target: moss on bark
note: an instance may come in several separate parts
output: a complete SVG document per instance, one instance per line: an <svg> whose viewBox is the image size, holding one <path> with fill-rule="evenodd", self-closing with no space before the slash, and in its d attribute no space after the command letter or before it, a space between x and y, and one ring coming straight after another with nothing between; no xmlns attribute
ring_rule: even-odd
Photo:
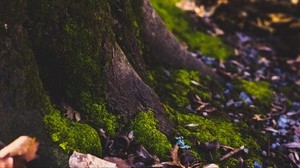
<svg viewBox="0 0 300 168"><path fill-rule="evenodd" d="M135 139L142 144L154 154L159 156L162 160L166 160L168 159L168 155L172 147L166 136L161 132L157 129L157 122L152 111L148 111L144 112L140 112L134 119L131 124L131 126L134 132Z"/></svg>
<svg viewBox="0 0 300 168"><path fill-rule="evenodd" d="M220 38L211 36L202 32L193 30L193 26L190 22L190 19L186 13L174 5L180 0L167 0L163 1L159 0L150 0L153 6L163 20L167 28L182 42L186 43L188 47L189 47L193 50L199 50L205 55L211 56L223 60L233 55L233 49L228 46L229 45L224 44Z"/></svg>
<svg viewBox="0 0 300 168"><path fill-rule="evenodd" d="M66 118L61 115L59 111L53 109L51 112L44 117L44 121L46 126L50 132L51 137L54 142L58 143L60 147L70 154L74 151L76 151L84 153L89 153L98 156L102 156L102 151L101 142L99 137L97 131L88 125L86 124L77 123Z"/></svg>

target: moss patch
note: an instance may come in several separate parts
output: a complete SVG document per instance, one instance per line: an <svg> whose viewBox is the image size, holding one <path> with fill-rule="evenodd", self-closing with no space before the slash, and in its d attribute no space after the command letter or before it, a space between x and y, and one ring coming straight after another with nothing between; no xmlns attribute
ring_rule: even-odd
<svg viewBox="0 0 300 168"><path fill-rule="evenodd" d="M159 156L161 159L166 160L169 152L170 151L172 146L171 145L166 136L157 129L157 122L152 111L148 111L144 112L141 112L136 116L131 124L132 129L133 129L136 140L142 144L153 153Z"/></svg>
<svg viewBox="0 0 300 168"><path fill-rule="evenodd" d="M237 83L238 85L238 87L244 90L249 94L255 97L262 105L267 105L268 107L272 101L273 97L273 93L271 89L271 85L268 82L262 81L255 82L251 81L241 80Z"/></svg>
<svg viewBox="0 0 300 168"><path fill-rule="evenodd" d="M255 154L259 153L260 145L266 143L264 137L255 136L251 128L248 127L246 123L242 122L244 124L238 123L239 124L232 123L229 117L222 109L223 109L221 105L224 104L225 99L223 94L224 88L219 84L207 77L201 76L199 72L195 71L179 70L171 70L159 69L151 71L148 76L149 82L155 89L164 103L165 110L170 119L177 123L177 127L174 129L177 136L183 136L186 143L192 146L191 152L199 159L207 163L211 161L208 153L193 146L195 140L202 142L207 142L215 140L219 140L222 145L226 145L237 148L241 146L244 146L249 149L250 153L248 155L247 159L261 158ZM195 93L205 102L208 102L219 109L208 116L210 117L205 117L191 113L187 113L186 106L190 103L186 94L191 91ZM218 151L213 154L213 161L223 167L236 167L238 162L237 160L233 158L219 163L219 159L225 154ZM187 124L196 124L196 127L187 127ZM219 94L219 99L213 98L215 94ZM247 133L251 132L250 136Z"/></svg>
<svg viewBox="0 0 300 168"><path fill-rule="evenodd" d="M106 104L104 101L105 100L101 100L97 103L93 103L92 100L91 94L87 92L82 92L81 95L81 109L92 122L98 126L103 127L107 134L111 136L115 136L116 129L118 128L118 117L115 115L107 111Z"/></svg>
<svg viewBox="0 0 300 168"><path fill-rule="evenodd" d="M74 122L62 116L59 111L55 110L52 110L51 112L44 117L44 122L46 126L50 132L51 137L54 142L58 143L60 147L66 151L68 153L70 153L74 151L74 150L80 152L93 154L97 156L101 156L102 155L102 151L101 142L97 133L95 129L86 124L82 124Z"/></svg>
<svg viewBox="0 0 300 168"><path fill-rule="evenodd" d="M209 119L198 115L192 114L184 114L178 113L177 116L177 120L179 125L177 130L177 134L190 138L194 137L201 142L207 142L212 141L218 139L221 144L225 144L234 147L239 147L243 145L248 146L253 146L257 149L257 145L256 142L252 139L247 139L251 142L246 142L245 138L241 136L240 131L237 126L233 125L230 121L226 121L226 119L218 118ZM184 126L190 123L197 124L198 126L192 129L189 129Z"/></svg>
<svg viewBox="0 0 300 168"><path fill-rule="evenodd" d="M184 109L189 103L188 96L187 96L189 92L193 92L199 96L200 96L203 101L209 102L213 100L212 94L220 93L221 99L213 101L213 104L219 106L223 96L222 93L222 87L217 83L213 81L207 77L201 77L199 71L190 71L181 69L179 70L173 70L167 71L168 75L165 74L166 70L162 69L158 69L151 72L148 76L149 83L154 87L156 91L163 100L167 100L173 107ZM197 85L193 84L192 85L192 81L197 83Z"/></svg>
<svg viewBox="0 0 300 168"><path fill-rule="evenodd" d="M223 43L221 39L216 37L211 36L199 31L195 31L192 25L189 21L190 19L185 12L175 6L175 4L180 0L163 0L165 1L157 0L151 0L152 5L158 13L163 20L168 29L172 31L180 41L185 42L193 50L200 50L203 54L214 57L224 60L233 54L233 49Z"/></svg>

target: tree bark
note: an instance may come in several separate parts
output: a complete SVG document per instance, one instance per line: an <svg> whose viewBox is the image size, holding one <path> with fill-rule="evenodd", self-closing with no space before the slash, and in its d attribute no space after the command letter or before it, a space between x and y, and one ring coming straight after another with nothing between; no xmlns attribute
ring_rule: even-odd
<svg viewBox="0 0 300 168"><path fill-rule="evenodd" d="M184 47L176 38L166 27L161 19L152 7L149 0L143 0L141 16L142 17L141 22L141 27L142 36L145 42L146 46L149 51L148 51L154 59L162 61L166 65L170 67L179 68L183 68L191 70L197 70L202 72L203 74L208 75L217 80L221 81L222 79L201 61L201 59L196 58L196 54L193 53L187 50L187 47Z"/></svg>
<svg viewBox="0 0 300 168"><path fill-rule="evenodd" d="M23 134L34 136L43 142L41 149L46 152L41 154L40 164L44 163L44 166L57 166L61 163L56 163L56 159L67 157L57 146L53 146L51 139L44 126L43 118L50 110L54 104L58 105L60 100L66 100L79 110L82 105L82 93L87 93L91 95L91 102L95 103L102 99L106 101L109 111L122 116L121 121L126 125L140 112L149 110L153 111L158 122L158 129L166 135L171 136L174 124L167 116L158 96L143 80L146 69L142 55L142 43L154 59L161 61L168 66L176 68L186 68L200 71L215 78L219 78L198 59L178 42L174 36L168 31L161 20L151 6L148 0L143 0L141 6L133 5L133 1L125 0L131 2L132 6L126 6L125 3L117 0L111 1L102 0L98 2L94 1L88 1L76 2L65 0L59 2L30 0L26 1L8 0L1 0L0 5L0 121L0 141L8 142ZM138 11L142 9L140 15L134 15L140 22L140 35L132 33L130 29L124 30L125 26L135 27L120 21L125 17L132 22L127 12L132 11ZM115 35L127 37L135 35L135 40L118 39ZM114 18L119 20L119 24L123 27L117 29L114 24ZM110 11L115 7L119 7L122 12ZM54 155L55 150L60 154ZM142 36L142 40L138 41Z"/></svg>

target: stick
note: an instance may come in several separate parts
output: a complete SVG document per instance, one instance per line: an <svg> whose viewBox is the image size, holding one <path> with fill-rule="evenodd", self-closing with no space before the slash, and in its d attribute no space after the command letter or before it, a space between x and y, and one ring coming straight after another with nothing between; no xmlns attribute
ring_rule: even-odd
<svg viewBox="0 0 300 168"><path fill-rule="evenodd" d="M244 146L242 146L238 148L233 150L233 151L230 152L225 155L221 158L220 157L220 161L222 161L226 159L239 152L244 149Z"/></svg>

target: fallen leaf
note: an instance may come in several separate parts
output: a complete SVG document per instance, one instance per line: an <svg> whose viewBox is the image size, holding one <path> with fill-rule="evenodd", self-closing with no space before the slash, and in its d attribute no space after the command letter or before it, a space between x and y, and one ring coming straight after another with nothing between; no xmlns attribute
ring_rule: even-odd
<svg viewBox="0 0 300 168"><path fill-rule="evenodd" d="M124 168L133 167L133 166L129 161L121 159L122 158L114 157L104 157L103 159L109 162L117 164L116 165L116 167L120 168Z"/></svg>
<svg viewBox="0 0 300 168"><path fill-rule="evenodd" d="M81 119L80 113L76 111L74 111L75 115L75 118L76 122L79 122Z"/></svg>
<svg viewBox="0 0 300 168"><path fill-rule="evenodd" d="M20 137L2 149L0 151L0 158L4 158L8 156L11 157L18 157L22 159L22 160L29 161L33 160L36 156L36 151L37 153L39 143L37 142L35 138L33 138L26 136L20 136Z"/></svg>
<svg viewBox="0 0 300 168"><path fill-rule="evenodd" d="M115 163L112 163L105 160L99 158L90 154L85 154L74 151L72 155L70 156L69 161L69 167L72 168L79 168L83 167L86 168L103 167L111 167L109 168L117 167Z"/></svg>
<svg viewBox="0 0 300 168"><path fill-rule="evenodd" d="M271 127L267 127L265 128L264 129L264 130L272 132L278 133L279 131Z"/></svg>
<svg viewBox="0 0 300 168"><path fill-rule="evenodd" d="M300 143L298 142L293 142L285 144L286 147L289 148L296 148L300 149Z"/></svg>
<svg viewBox="0 0 300 168"><path fill-rule="evenodd" d="M271 20L273 23L286 23L292 21L293 19L292 17L284 13L269 13L268 16Z"/></svg>
<svg viewBox="0 0 300 168"><path fill-rule="evenodd" d="M219 166L215 164L210 164L203 166L203 168L219 168Z"/></svg>
<svg viewBox="0 0 300 168"><path fill-rule="evenodd" d="M3 158L0 158L0 167L3 168L1 167L6 168L13 168L13 162L14 162L12 157L7 157Z"/></svg>
<svg viewBox="0 0 300 168"><path fill-rule="evenodd" d="M172 159L172 162L176 164L180 163L179 162L178 157L178 152L179 146L177 145L176 144L172 150L171 149L170 155Z"/></svg>

